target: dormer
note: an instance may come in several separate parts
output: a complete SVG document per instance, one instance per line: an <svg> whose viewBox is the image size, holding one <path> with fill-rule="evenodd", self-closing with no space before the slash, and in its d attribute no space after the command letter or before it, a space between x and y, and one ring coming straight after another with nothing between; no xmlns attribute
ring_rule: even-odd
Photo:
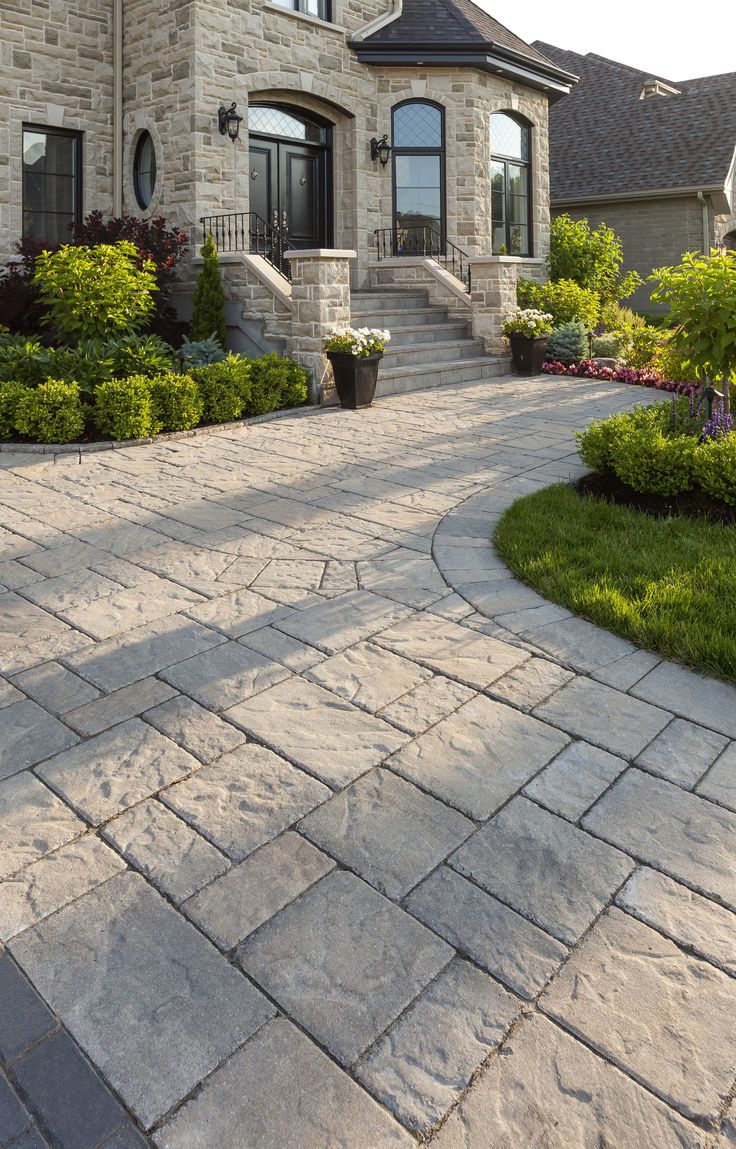
<svg viewBox="0 0 736 1149"><path fill-rule="evenodd" d="M681 94L680 90L668 84L660 79L650 78L645 81L640 92L640 100L644 100L656 96L669 96Z"/></svg>

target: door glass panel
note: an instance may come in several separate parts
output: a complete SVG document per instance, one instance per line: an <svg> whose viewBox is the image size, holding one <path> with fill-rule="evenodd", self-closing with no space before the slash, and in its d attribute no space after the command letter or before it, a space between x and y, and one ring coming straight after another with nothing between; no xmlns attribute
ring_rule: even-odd
<svg viewBox="0 0 736 1149"><path fill-rule="evenodd" d="M396 108L393 114L393 138L392 143L394 148L442 148L442 114L439 108L425 103L409 103Z"/></svg>
<svg viewBox="0 0 736 1149"><path fill-rule="evenodd" d="M291 113L287 110L273 106L265 106L255 105L248 109L248 123L249 131L266 135L277 136L317 143L326 143L326 129L308 120Z"/></svg>

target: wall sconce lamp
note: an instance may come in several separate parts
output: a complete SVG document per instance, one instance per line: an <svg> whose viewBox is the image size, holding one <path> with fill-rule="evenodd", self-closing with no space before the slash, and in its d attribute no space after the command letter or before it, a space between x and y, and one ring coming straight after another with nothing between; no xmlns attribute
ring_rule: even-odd
<svg viewBox="0 0 736 1149"><path fill-rule="evenodd" d="M379 140L374 136L371 140L371 160L375 162L378 159L384 167L388 162L392 146L388 143L387 134L384 134Z"/></svg>
<svg viewBox="0 0 736 1149"><path fill-rule="evenodd" d="M233 143L238 139L240 130L240 124L244 118L236 112L236 103L234 100L230 107L226 108L224 104L221 104L218 110L218 122L219 130L222 135L227 135Z"/></svg>

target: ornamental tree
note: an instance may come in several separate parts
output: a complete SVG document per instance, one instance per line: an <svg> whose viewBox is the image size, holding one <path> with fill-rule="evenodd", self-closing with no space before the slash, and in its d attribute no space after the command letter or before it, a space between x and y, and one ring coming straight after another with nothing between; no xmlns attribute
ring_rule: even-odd
<svg viewBox="0 0 736 1149"><path fill-rule="evenodd" d="M44 251L37 257L33 281L38 290L40 303L45 308L44 323L50 325L58 336L70 343L86 339L101 338L132 333L141 328L155 308L153 294L157 289L154 264L150 261L141 259L139 250L131 242L123 241L112 245L100 245L96 247L65 245L54 252Z"/></svg>
<svg viewBox="0 0 736 1149"><path fill-rule="evenodd" d="M548 263L550 277L553 281L572 280L580 286L597 293L603 304L628 298L643 282L638 273L632 271L621 277L620 271L623 261L623 248L620 240L614 231L603 222L593 229L588 219L574 220L566 213L551 220L551 239Z"/></svg>
<svg viewBox="0 0 736 1149"><path fill-rule="evenodd" d="M212 236L208 235L202 247L203 266L198 278L194 293L190 337L194 341L203 341L214 335L222 347L226 348L226 339L225 298L221 275L217 250Z"/></svg>
<svg viewBox="0 0 736 1149"><path fill-rule="evenodd" d="M669 306L671 319L674 325L671 337L672 343L681 355L683 364L699 379L709 379L723 386L724 412L730 412L730 381L736 377L736 252L714 250L708 255L687 252L678 266L657 269L649 279L657 285L652 293L652 300Z"/></svg>

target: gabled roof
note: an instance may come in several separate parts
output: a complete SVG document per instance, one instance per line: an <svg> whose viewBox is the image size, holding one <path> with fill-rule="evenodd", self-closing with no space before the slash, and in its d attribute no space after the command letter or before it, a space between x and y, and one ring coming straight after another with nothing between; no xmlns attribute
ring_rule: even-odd
<svg viewBox="0 0 736 1149"><path fill-rule="evenodd" d="M677 82L590 53L583 55L537 41L533 46L564 69L574 71L580 79L570 98L556 105L550 115L551 195L553 202L579 200L658 191L723 189L736 149L736 72ZM641 97L645 83L657 79L674 93Z"/></svg>
<svg viewBox="0 0 736 1149"><path fill-rule="evenodd" d="M470 0L403 0L401 13L374 33L350 44L364 63L401 64L455 64L478 67L503 74L549 92L551 98L567 93L576 79Z"/></svg>

